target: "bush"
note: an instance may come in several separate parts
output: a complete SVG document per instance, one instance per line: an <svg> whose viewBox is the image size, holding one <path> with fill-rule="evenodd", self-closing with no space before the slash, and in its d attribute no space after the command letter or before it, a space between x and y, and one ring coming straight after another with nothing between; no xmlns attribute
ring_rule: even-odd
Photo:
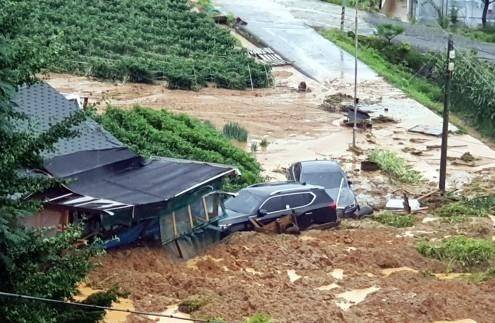
<svg viewBox="0 0 495 323"><path fill-rule="evenodd" d="M239 125L238 123L234 122L230 122L226 124L225 124L223 128L223 133L226 137L230 139L234 139L243 142L247 142L248 134L247 130Z"/></svg>
<svg viewBox="0 0 495 323"><path fill-rule="evenodd" d="M202 307L208 303L209 302L205 299L198 297L193 296L195 297L190 297L187 299L181 302L178 306L178 310L184 313L188 313L189 314L200 309Z"/></svg>
<svg viewBox="0 0 495 323"><path fill-rule="evenodd" d="M385 225L386 225L398 228L409 227L413 226L416 221L416 217L413 215L400 214L396 214L389 212L383 212L373 216L373 220L374 220Z"/></svg>
<svg viewBox="0 0 495 323"><path fill-rule="evenodd" d="M162 110L147 109L137 106L130 110L124 110L108 107L105 113L97 118L104 128L136 152L146 157L153 156L158 156L188 159L232 165L238 167L242 175L239 179L230 183L232 189L262 181L260 174L261 168L257 161L248 153L236 147L224 136L215 129L201 121L183 114L175 114Z"/></svg>
<svg viewBox="0 0 495 323"><path fill-rule="evenodd" d="M374 149L369 156L369 160L375 162L384 172L388 174L393 178L398 180L404 183L416 183L420 181L421 177L420 173L414 170L408 165L407 165L405 160L398 156L394 153L386 150Z"/></svg>
<svg viewBox="0 0 495 323"><path fill-rule="evenodd" d="M490 266L495 259L495 242L482 239L468 238L464 236L457 236L445 239L440 244L435 244L430 242L422 241L418 244L417 248L418 252L424 256L459 265L464 268L469 268L481 266Z"/></svg>
<svg viewBox="0 0 495 323"><path fill-rule="evenodd" d="M405 31L404 27L400 25L392 24L381 24L377 26L376 36L385 40L390 44L393 38L397 37L399 35Z"/></svg>

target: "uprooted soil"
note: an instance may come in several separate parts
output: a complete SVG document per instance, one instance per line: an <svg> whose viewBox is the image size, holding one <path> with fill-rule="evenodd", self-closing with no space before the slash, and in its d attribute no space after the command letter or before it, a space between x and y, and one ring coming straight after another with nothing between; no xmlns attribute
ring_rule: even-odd
<svg viewBox="0 0 495 323"><path fill-rule="evenodd" d="M136 309L158 312L191 296L207 299L207 304L195 312L192 316L207 318L220 317L229 322L242 322L247 317L255 313L268 313L278 322L429 322L440 320L472 319L478 322L495 322L495 279L479 284L475 284L460 280L441 280L430 274L445 272L445 264L420 256L415 247L416 241L415 232L428 232L409 228L399 229L385 227L369 220L345 222L339 229L328 231L308 231L299 236L289 235L269 235L251 232L237 233L209 249L205 254L187 261L179 261L168 258L161 248L141 247L111 252L101 259L101 266L90 275L91 284L95 287L108 287L116 284L128 291ZM391 268L402 268L392 273L387 273L382 270ZM130 322L138 319L130 317Z"/></svg>

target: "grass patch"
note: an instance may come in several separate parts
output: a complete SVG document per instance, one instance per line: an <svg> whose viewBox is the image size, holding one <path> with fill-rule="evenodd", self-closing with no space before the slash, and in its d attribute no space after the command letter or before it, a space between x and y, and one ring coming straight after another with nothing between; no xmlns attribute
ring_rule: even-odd
<svg viewBox="0 0 495 323"><path fill-rule="evenodd" d="M408 165L404 159L398 156L394 153L386 150L374 149L369 156L369 160L377 163L382 170L393 178L401 182L406 183L412 184L420 182L422 178L421 177L420 173L414 170Z"/></svg>
<svg viewBox="0 0 495 323"><path fill-rule="evenodd" d="M398 45L385 43L381 44L373 37L360 36L360 44L358 54L358 58L391 84L405 92L408 96L438 114L441 114L443 110L443 92L441 86L433 80L429 79L422 74L431 76L436 59L430 54L424 54L412 49L409 45L405 44ZM336 29L330 29L322 32L322 35L349 53L354 55L354 37L342 33ZM450 121L457 126L460 132L466 133L466 121L462 117L462 113L454 114L450 113ZM377 44L383 48L382 51L372 47L373 44ZM478 124L473 124L478 128Z"/></svg>
<svg viewBox="0 0 495 323"><path fill-rule="evenodd" d="M404 214L396 214L389 212L383 212L373 216L373 220L374 220L382 224L398 228L410 227L413 226L416 221L416 217L414 215Z"/></svg>
<svg viewBox="0 0 495 323"><path fill-rule="evenodd" d="M435 210L434 215L444 218L444 222L454 223L459 222L465 221L467 217L485 217L491 214L495 214L495 195L489 195L485 196L481 196L469 199L464 199L447 204Z"/></svg>
<svg viewBox="0 0 495 323"><path fill-rule="evenodd" d="M465 28L458 28L454 29L454 32L468 38L480 41L486 42L495 43L495 25L491 25L493 26L488 26L484 28L483 27L475 28L463 27Z"/></svg>
<svg viewBox="0 0 495 323"><path fill-rule="evenodd" d="M420 103L439 113L444 110L442 103L438 101L441 90L439 86L421 77L413 77L412 73L403 68L399 65L389 62L383 57L379 51L368 47L360 46L358 53L358 58L364 63L368 65L387 81L404 91L406 94ZM331 29L323 32L323 36L351 54L354 54L354 40L339 31Z"/></svg>
<svg viewBox="0 0 495 323"><path fill-rule="evenodd" d="M246 323L272 323L273 321L271 317L269 315L261 313L257 313L246 320Z"/></svg>
<svg viewBox="0 0 495 323"><path fill-rule="evenodd" d="M237 140L241 142L247 142L248 135L248 131L237 123L235 122L230 122L226 124L225 124L223 128L223 134L228 138Z"/></svg>
<svg viewBox="0 0 495 323"><path fill-rule="evenodd" d="M435 243L424 241L418 242L417 249L420 254L426 257L437 259L441 261L446 261L450 264L458 265L465 269L469 269L475 267L488 267L494 264L495 258L495 242L483 239L470 238L463 236L457 236L448 238L439 243Z"/></svg>

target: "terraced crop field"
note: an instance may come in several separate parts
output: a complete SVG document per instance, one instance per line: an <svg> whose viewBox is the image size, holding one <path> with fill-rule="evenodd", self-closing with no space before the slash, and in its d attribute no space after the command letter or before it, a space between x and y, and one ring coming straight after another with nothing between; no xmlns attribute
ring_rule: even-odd
<svg viewBox="0 0 495 323"><path fill-rule="evenodd" d="M241 89L248 87L266 87L270 82L270 70L268 66L257 64L237 43L227 30L216 25L211 18L204 14L193 11L186 0L143 0L137 1L129 0L115 1L93 0L42 0L36 1L22 0L24 6L15 6L17 12L8 13L25 20L21 32L25 37L22 41L41 50L51 49L50 59L44 63L48 70L94 76L99 78L148 83L158 80L167 81L169 88L198 89L210 82L216 83L218 87Z"/></svg>

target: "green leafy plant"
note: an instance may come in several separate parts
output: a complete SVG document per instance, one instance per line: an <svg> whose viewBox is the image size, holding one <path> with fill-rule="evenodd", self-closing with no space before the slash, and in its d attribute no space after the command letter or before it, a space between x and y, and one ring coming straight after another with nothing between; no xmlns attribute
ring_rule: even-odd
<svg viewBox="0 0 495 323"><path fill-rule="evenodd" d="M416 221L416 217L414 215L404 214L396 214L389 212L385 211L374 215L373 220L386 225L398 228L409 227L413 226Z"/></svg>
<svg viewBox="0 0 495 323"><path fill-rule="evenodd" d="M208 303L208 301L204 298L196 296L192 296L180 302L178 306L179 311L186 313L191 313L198 310L202 307Z"/></svg>
<svg viewBox="0 0 495 323"><path fill-rule="evenodd" d="M223 128L223 133L226 137L230 139L234 139L243 142L247 142L248 135L248 131L237 123L235 122L230 122L226 124L225 124Z"/></svg>
<svg viewBox="0 0 495 323"><path fill-rule="evenodd" d="M271 317L269 315L261 313L257 313L246 320L246 323L272 323L273 321Z"/></svg>
<svg viewBox="0 0 495 323"><path fill-rule="evenodd" d="M421 177L420 173L414 170L408 165L407 165L405 160L398 156L394 153L386 150L374 149L368 157L370 161L376 162L382 170L393 178L398 180L404 183L416 183L421 181Z"/></svg>
<svg viewBox="0 0 495 323"><path fill-rule="evenodd" d="M260 175L261 169L256 159L246 152L236 147L224 136L215 129L201 121L183 114L175 114L162 110L154 110L137 106L130 110L125 110L109 107L98 119L102 126L124 143L143 156L158 156L189 159L210 162L232 165L238 167L242 175L238 180L229 182L230 190L261 181L263 180Z"/></svg>
<svg viewBox="0 0 495 323"><path fill-rule="evenodd" d="M404 27L400 25L394 24L381 24L377 26L376 36L383 39L387 41L388 44L390 44L393 38L397 37L399 35L405 31Z"/></svg>
<svg viewBox="0 0 495 323"><path fill-rule="evenodd" d="M26 0L18 0L18 9L10 15L24 17L28 22L19 29L27 44L39 52L43 51L49 46L57 51L42 63L47 70L58 72L68 72L107 79L146 83L163 80L173 89L198 89L213 81L218 87L243 89L251 85L251 78L255 87L265 87L270 85L270 67L258 63L243 49L238 47L235 38L231 36L229 30L217 26L209 15L215 8L206 0L201 0L200 4L205 12L198 13L192 10L189 0L178 0L104 1L82 0L77 1L45 0L34 1Z"/></svg>
<svg viewBox="0 0 495 323"><path fill-rule="evenodd" d="M449 203L435 210L435 215L442 217L484 217L490 214L495 214L495 196L491 195L487 196L483 196L477 197L470 199L464 199L455 202Z"/></svg>
<svg viewBox="0 0 495 323"><path fill-rule="evenodd" d="M417 246L418 252L424 256L455 264L467 269L474 267L486 267L491 265L495 259L495 242L482 239L469 238L464 236L455 236L443 240L439 243L435 243L424 241L419 242Z"/></svg>

